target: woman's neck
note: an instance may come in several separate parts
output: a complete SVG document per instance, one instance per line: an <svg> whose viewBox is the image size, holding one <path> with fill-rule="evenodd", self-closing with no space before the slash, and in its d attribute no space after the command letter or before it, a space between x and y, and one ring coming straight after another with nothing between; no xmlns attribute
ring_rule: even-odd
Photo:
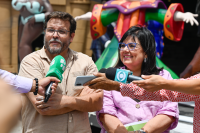
<svg viewBox="0 0 200 133"><path fill-rule="evenodd" d="M132 71L134 76L141 76L141 68L135 69L131 69L130 67L130 69L127 67L128 70Z"/></svg>

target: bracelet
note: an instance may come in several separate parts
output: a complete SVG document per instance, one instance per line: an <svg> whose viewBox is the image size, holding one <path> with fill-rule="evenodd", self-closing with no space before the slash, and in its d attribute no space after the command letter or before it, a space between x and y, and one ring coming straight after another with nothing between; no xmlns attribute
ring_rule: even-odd
<svg viewBox="0 0 200 133"><path fill-rule="evenodd" d="M34 15L35 17L35 22L44 22L45 20L45 14L43 13Z"/></svg>
<svg viewBox="0 0 200 133"><path fill-rule="evenodd" d="M37 78L33 79L36 81L36 88L34 93L33 91L34 95L37 95L38 91L38 79Z"/></svg>

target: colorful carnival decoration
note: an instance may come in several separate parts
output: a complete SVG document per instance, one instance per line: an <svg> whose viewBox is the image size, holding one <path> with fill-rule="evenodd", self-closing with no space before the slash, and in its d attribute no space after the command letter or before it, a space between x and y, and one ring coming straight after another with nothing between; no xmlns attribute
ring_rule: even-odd
<svg viewBox="0 0 200 133"><path fill-rule="evenodd" d="M111 0L103 4L96 4L93 8L92 13L88 13L81 16L76 17L75 20L86 18L90 19L91 29L91 35L93 39L96 39L102 35L106 33L106 26L114 21L116 24L114 30L115 36L111 40L110 44L107 47L103 52L101 56L96 62L96 64L98 69L112 67L110 66L115 66L119 58L118 53L118 46L117 44L123 35L131 26L138 25L144 26L149 20L153 20L163 24L164 29L164 33L167 38L174 41L180 41L182 37L183 33L184 24L183 20L186 21L190 20L191 24L195 21L192 13L183 13L184 11L182 5L178 3L173 4L167 9L166 5L160 0ZM158 67L163 67L162 65ZM163 63L158 63L161 64Z"/></svg>
<svg viewBox="0 0 200 133"><path fill-rule="evenodd" d="M153 33L156 43L156 55L160 60L161 56L162 58L164 45L163 38L163 34L164 36L163 31L164 33L163 28L163 24L160 23L156 21L151 20L146 23L148 24L146 24L148 29Z"/></svg>
<svg viewBox="0 0 200 133"><path fill-rule="evenodd" d="M18 50L20 62L21 62L24 57L32 52L33 52L32 47L32 43L43 31L43 26L45 19L45 18L49 13L53 11L53 9L49 1L50 0L12 0L11 4L14 9L20 12L19 26L18 31Z"/></svg>

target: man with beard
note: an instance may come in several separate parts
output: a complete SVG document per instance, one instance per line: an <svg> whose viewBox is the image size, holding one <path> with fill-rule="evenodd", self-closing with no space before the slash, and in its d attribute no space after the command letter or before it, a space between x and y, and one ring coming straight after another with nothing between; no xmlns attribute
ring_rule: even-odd
<svg viewBox="0 0 200 133"><path fill-rule="evenodd" d="M76 52L70 49L69 46L75 36L76 22L73 17L69 14L64 12L60 12L56 11L49 14L45 21L45 27L44 46L42 49L32 53L28 55L22 60L20 68L19 75L31 78L36 78L40 79L44 77L48 71L50 66L51 61L55 56L60 55L64 57L66 61L66 69L63 74L63 80L58 86L54 95L52 95L47 103L43 102L44 97L38 95L34 96L32 93L28 93L22 96L22 109L21 111L23 128L23 132L30 133L28 132L41 133L56 133L54 132L63 133L91 133L88 116L88 112L96 111L102 108L103 91L95 91L87 87L78 87L74 86L75 80L77 76L82 75L92 75L93 72L97 72L97 68L91 58L86 55L79 52Z"/></svg>

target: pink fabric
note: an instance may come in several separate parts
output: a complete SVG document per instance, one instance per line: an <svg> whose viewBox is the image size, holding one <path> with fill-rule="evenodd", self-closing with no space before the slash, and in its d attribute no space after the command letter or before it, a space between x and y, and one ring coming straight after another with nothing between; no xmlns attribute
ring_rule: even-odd
<svg viewBox="0 0 200 133"><path fill-rule="evenodd" d="M168 131L176 127L178 123L179 112L178 107L178 103L174 102L166 101L162 102L156 101L141 101L138 103L134 100L129 97L123 97L120 92L114 91L104 91L103 108L99 111L96 113L98 122L102 128L101 133L105 133L106 130L103 128L102 124L99 120L99 114L101 113L105 113L116 116L123 124L127 124L129 123L136 122L144 120L149 120L159 114L164 114L172 116L176 118L175 122L173 122L171 126L164 132L166 133L170 132ZM160 71L160 75L167 79L172 79L172 78L168 71L164 70L161 73ZM140 104L140 108L136 108L136 104Z"/></svg>

